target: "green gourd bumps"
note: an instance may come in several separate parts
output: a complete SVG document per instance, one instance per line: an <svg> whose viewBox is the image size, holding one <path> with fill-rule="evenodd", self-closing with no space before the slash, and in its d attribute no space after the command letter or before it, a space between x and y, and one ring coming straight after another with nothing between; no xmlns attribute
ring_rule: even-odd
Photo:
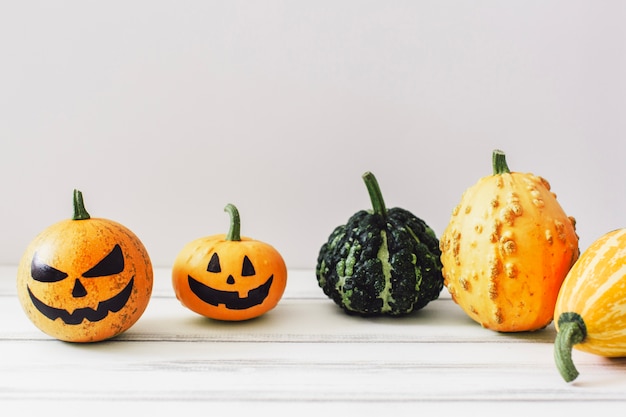
<svg viewBox="0 0 626 417"><path fill-rule="evenodd" d="M363 175L373 206L373 211L361 210L354 214L345 225L336 227L320 250L317 261L316 274L319 285L327 296L348 313L366 316L384 315L399 316L421 309L431 301L437 299L443 287L442 267L440 257L439 241L432 229L423 221L404 209L396 207L387 210L375 177L369 171Z"/></svg>

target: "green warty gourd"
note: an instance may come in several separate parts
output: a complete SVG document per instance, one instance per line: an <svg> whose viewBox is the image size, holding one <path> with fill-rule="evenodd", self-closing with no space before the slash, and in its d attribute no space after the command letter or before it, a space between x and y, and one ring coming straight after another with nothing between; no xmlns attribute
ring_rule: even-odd
<svg viewBox="0 0 626 417"><path fill-rule="evenodd" d="M423 308L431 301L438 298L443 287L442 266L440 256L439 241L434 232L425 222L408 211L398 207L386 209L376 178L369 171L363 175L373 206L373 211L361 210L353 215L346 224L336 227L320 250L316 267L316 275L319 285L327 296L348 313L369 316L381 315L400 316Z"/></svg>

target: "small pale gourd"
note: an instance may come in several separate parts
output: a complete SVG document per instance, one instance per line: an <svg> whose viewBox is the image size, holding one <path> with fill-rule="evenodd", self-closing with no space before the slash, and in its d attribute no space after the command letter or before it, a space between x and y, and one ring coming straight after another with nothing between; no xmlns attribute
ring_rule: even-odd
<svg viewBox="0 0 626 417"><path fill-rule="evenodd" d="M558 370L567 382L573 381L579 374L573 363L571 355L572 348L604 357L626 357L626 278L626 229L622 228L605 234L590 245L583 253L569 272L560 290L554 313L554 317L557 334L555 342L555 358Z"/></svg>

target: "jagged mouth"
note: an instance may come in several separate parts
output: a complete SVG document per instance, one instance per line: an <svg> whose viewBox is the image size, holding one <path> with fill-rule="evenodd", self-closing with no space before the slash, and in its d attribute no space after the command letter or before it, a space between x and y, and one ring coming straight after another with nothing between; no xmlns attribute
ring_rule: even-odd
<svg viewBox="0 0 626 417"><path fill-rule="evenodd" d="M34 306L45 316L51 320L55 320L59 318L66 324L71 325L77 325L83 322L85 319L91 322L95 322L103 320L110 312L118 312L126 305L131 295L134 283L134 276L122 291L110 299L99 302L98 307L94 309L90 307L79 308L70 313L66 310L49 306L34 296L29 287L27 287L30 298Z"/></svg>
<svg viewBox="0 0 626 417"><path fill-rule="evenodd" d="M188 275L188 280L189 286L192 292L203 301L208 304L215 306L223 305L227 308L233 310L244 310L261 304L268 296L273 280L272 274L265 283L258 287L249 291L248 296L243 298L239 296L239 293L235 291L225 291L212 288L200 282Z"/></svg>

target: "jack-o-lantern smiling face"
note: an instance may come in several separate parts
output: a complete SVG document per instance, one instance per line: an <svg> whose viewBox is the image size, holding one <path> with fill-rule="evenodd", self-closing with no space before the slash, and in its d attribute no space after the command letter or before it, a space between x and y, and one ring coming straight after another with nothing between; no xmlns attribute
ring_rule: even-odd
<svg viewBox="0 0 626 417"><path fill-rule="evenodd" d="M256 272L254 266L246 254L243 259L241 274L237 279L230 273L222 274L221 267L218 254L213 252L206 271L217 275L210 281L228 289L218 289L202 283L188 274L188 283L191 291L199 298L206 303L215 306L223 305L227 308L233 310L242 310L251 308L260 304L266 299L269 294L273 280L273 274L268 277L261 285L254 287L249 286L250 282L259 282L255 279L251 281L251 277L256 277ZM246 294L242 296L239 291L234 290L240 280L244 282L238 286L247 289Z"/></svg>
<svg viewBox="0 0 626 417"><path fill-rule="evenodd" d="M271 245L239 235L239 218L235 206L229 205L227 209L231 215L231 229L228 235L215 235L194 240L186 245L177 256L172 271L172 283L177 297L182 304L194 312L210 318L229 321L247 320L261 315L274 308L281 298L286 287L287 271L283 258Z"/></svg>
<svg viewBox="0 0 626 417"><path fill-rule="evenodd" d="M111 312L119 312L127 303L132 293L134 280L134 275L126 284L120 283L113 286L123 286L122 290L107 299L101 299L101 294L106 291L102 287L110 286L112 277L121 274L124 270L124 257L120 245L116 244L109 254L97 264L82 274L80 278L71 277L65 272L59 270L47 264L35 253L31 263L31 276L34 281L47 284L46 291L51 291L58 294L69 291L68 298L73 300L75 305L80 305L82 301L89 301L88 297L93 293L91 303L85 303L83 307L78 307L70 312L64 307L56 307L39 300L28 285L28 293L33 304L40 312L51 320L61 319L65 324L78 325L85 320L93 322L103 320ZM101 282L87 282L99 278ZM88 292L87 287L93 288ZM70 290L68 284L72 284ZM57 285L60 289L54 289ZM64 306L68 303L64 302Z"/></svg>
<svg viewBox="0 0 626 417"><path fill-rule="evenodd" d="M74 342L92 342L104 340L115 336L130 328L144 312L151 295L153 279L153 271L146 249L140 241L129 229L113 221L100 218L92 218L87 215L77 218L76 213L73 219L62 221L47 228L32 241L23 255L18 268L17 290L20 302L29 319L42 331L60 340ZM82 205L82 198L74 204Z"/></svg>

